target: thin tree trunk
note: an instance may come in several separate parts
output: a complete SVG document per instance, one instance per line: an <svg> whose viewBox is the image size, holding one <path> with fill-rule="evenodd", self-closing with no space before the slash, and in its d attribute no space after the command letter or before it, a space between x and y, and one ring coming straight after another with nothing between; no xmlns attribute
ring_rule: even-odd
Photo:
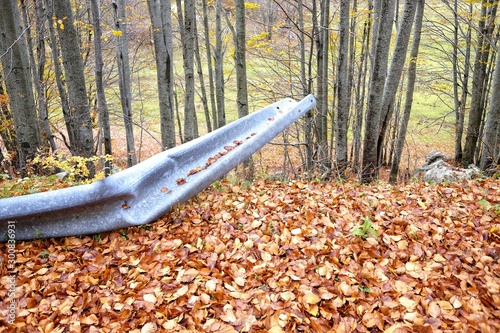
<svg viewBox="0 0 500 333"><path fill-rule="evenodd" d="M116 54L117 66L119 77L119 85L120 97L126 134L127 158L127 164L129 168L137 163L137 159L135 151L135 141L133 131L132 101L130 65L129 60L127 23L126 12L126 4L125 0L113 0L113 11L115 23Z"/></svg>
<svg viewBox="0 0 500 333"><path fill-rule="evenodd" d="M90 1L93 20L94 37L95 69L96 92L97 98L97 106L99 118L99 126L102 131L102 140L104 147L104 154L111 156L112 154L111 133L109 117L109 112L103 82L103 69L102 46L101 37L102 39L102 33L100 19L100 0L92 0ZM111 171L111 161L107 158L105 158L104 165L104 169L106 177Z"/></svg>
<svg viewBox="0 0 500 333"><path fill-rule="evenodd" d="M0 21L0 51L2 66L5 78L6 88L9 97L17 141L18 167L25 176L27 162L34 158L42 143L38 124L34 98L33 93L28 52L24 37L25 31L21 24L21 19L17 2L8 0L2 0L0 3L0 10L2 14L2 18Z"/></svg>
<svg viewBox="0 0 500 333"><path fill-rule="evenodd" d="M7 152L11 157L11 165L17 166L19 162L19 156L17 153L17 143L14 122L11 110L9 108L9 98L4 89L3 81L3 75L1 70L0 73L0 124L4 124L0 128L0 136L2 140ZM10 171L5 161L4 165L8 171Z"/></svg>
<svg viewBox="0 0 500 333"><path fill-rule="evenodd" d="M235 0L236 23L235 24L235 61L236 69L237 91L237 106L239 119L249 114L248 103L247 75L246 64L246 35L245 12L245 7L244 0ZM253 179L254 175L254 166L252 156L244 162L244 177L248 180Z"/></svg>
<svg viewBox="0 0 500 333"><path fill-rule="evenodd" d="M198 78L200 83L200 87L201 99L203 107L207 129L207 133L212 131L212 126L210 116L210 111L208 105L208 101L205 84L201 59L201 55L200 51L198 35L197 30L197 24L196 20L193 21L194 35L195 36L194 41L195 50L194 52L196 63Z"/></svg>
<svg viewBox="0 0 500 333"><path fill-rule="evenodd" d="M466 139L463 152L462 165L467 166L473 163L479 138L481 123L483 116L483 108L485 95L484 92L487 75L487 67L490 54L491 42L494 30L496 13L498 2L493 0L483 0L481 7L481 18L479 22L479 27L475 61L474 66L472 83L471 100L467 130Z"/></svg>
<svg viewBox="0 0 500 333"><path fill-rule="evenodd" d="M224 9L222 5L222 0L216 0L216 45L214 54L215 70L216 103L217 105L217 128L223 127L226 123L224 92L224 61L223 38L222 23L221 25L222 15Z"/></svg>
<svg viewBox="0 0 500 333"><path fill-rule="evenodd" d="M375 15L377 18L375 27L379 27L378 31L374 31L377 37L376 42L373 46L374 50L369 88L370 89L367 108L366 121L363 147L362 168L360 178L363 183L368 183L374 180L378 175L378 158L379 156L377 146L380 131L381 111L381 105L386 75L389 49L392 30L392 22L394 15L394 0L380 0L380 14ZM379 2L375 0L375 5Z"/></svg>
<svg viewBox="0 0 500 333"><path fill-rule="evenodd" d="M454 17L454 34L453 57L453 77L455 112L456 117L455 132L455 145L454 160L456 165L460 164L463 156L462 145L462 140L464 128L465 112L467 103L469 80L471 50L472 22L469 22L472 18L473 4L469 3L469 11L467 29L467 35L465 43L465 52L463 63L463 72L461 80L459 77L459 68L458 64L459 44L460 40L458 35L459 29L459 17L457 4L457 0L455 0L453 9ZM461 93L459 93L459 87L461 87Z"/></svg>
<svg viewBox="0 0 500 333"><path fill-rule="evenodd" d="M331 171L331 163L328 154L328 130L327 126L328 122L328 57L328 36L329 8L329 0L320 0L320 7L318 12L316 0L313 0L313 29L315 30L316 40L317 68L317 103L316 126L315 130L316 134L316 153L319 165L321 169L322 176L327 177ZM320 17L319 24L317 20L318 15Z"/></svg>
<svg viewBox="0 0 500 333"><path fill-rule="evenodd" d="M214 70L210 38L210 32L208 19L207 0L202 0L203 18L204 32L204 36L206 52L208 72L209 82L209 94L210 102L212 113L212 127L213 129L217 128L217 110L215 94Z"/></svg>
<svg viewBox="0 0 500 333"><path fill-rule="evenodd" d="M73 124L72 129L75 129L75 145L72 149L73 153L85 157L90 157L94 155L92 125L89 106L81 53L80 49L79 38L75 27L72 8L69 0L52 0L49 5L53 6L54 14L53 20L57 25L57 29L65 74L70 110L70 117ZM88 165L91 178L95 171L89 162Z"/></svg>
<svg viewBox="0 0 500 333"><path fill-rule="evenodd" d="M397 92L404 66L415 14L417 4L416 4L414 0L406 0L404 5L403 16L400 22L396 38L395 45L387 77L385 82L381 105L381 115L380 113L381 121L379 126L378 151L378 165L381 165L382 159L382 154L384 141L392 114L394 109L394 100Z"/></svg>
<svg viewBox="0 0 500 333"><path fill-rule="evenodd" d="M338 61L337 82L337 105L336 140L335 142L336 146L336 172L340 178L344 178L348 160L348 149L347 134L350 103L350 96L349 91L351 87L351 80L349 76L348 58L349 42L349 26L350 0L341 0L340 5L339 41L338 51L339 49Z"/></svg>
<svg viewBox="0 0 500 333"><path fill-rule="evenodd" d="M412 45L410 53L410 61L408 69L408 74L406 95L404 109L396 144L389 181L393 183L397 183L397 180L402 153L404 146L406 135L412 107L414 90L416 78L416 72L418 55L421 36L422 24L425 5L425 0L417 0L417 4Z"/></svg>
<svg viewBox="0 0 500 333"><path fill-rule="evenodd" d="M59 132L61 135L66 146L73 154L73 150L76 144L76 133L71 116L69 102L65 85L63 81L63 70L59 61L60 57L60 53L57 41L57 37L55 31L53 19L54 13L50 0L44 0L48 25L50 40L51 51L53 62L55 78L60 100L63 115L66 127L69 142L67 142L66 138L62 132Z"/></svg>
<svg viewBox="0 0 500 333"><path fill-rule="evenodd" d="M300 50L300 74L303 96L310 94L310 88L309 81L306 76L306 47L305 40L306 36L304 28L303 0L298 0L297 4L299 36ZM304 116L304 137L306 144L305 149L306 147L305 170L307 171L311 171L313 167L313 159L314 149L312 128L313 126L313 112L311 111Z"/></svg>
<svg viewBox="0 0 500 333"><path fill-rule="evenodd" d="M151 23L152 27L155 53L155 58L157 69L157 79L160 117L161 135L163 148L173 148L176 144L175 130L174 99L173 46L172 39L171 1L147 0Z"/></svg>
<svg viewBox="0 0 500 333"><path fill-rule="evenodd" d="M185 82L184 111L184 142L190 141L198 137L198 126L194 98L195 94L194 87L194 34L195 6L194 0L188 0L184 1L184 18L182 21L182 9L179 0L177 0L177 9L179 14L181 30L181 38L183 46L183 62Z"/></svg>
<svg viewBox="0 0 500 333"><path fill-rule="evenodd" d="M490 99L490 107L485 127L483 144L482 145L482 151L480 163L480 168L487 173L491 173L490 169L494 169L496 163L496 148L499 143L499 139L497 135L498 134L500 118L500 57L497 55L492 88L492 93Z"/></svg>
<svg viewBox="0 0 500 333"><path fill-rule="evenodd" d="M354 156L353 161L353 167L357 169L359 168L361 151L363 120L363 112L365 103L366 87L366 82L368 75L368 56L370 52L370 38L369 38L372 28L372 16L371 13L364 23L360 65L357 79L355 103L355 113L354 132L353 136L354 146L353 151ZM373 5L370 0L368 9L372 9Z"/></svg>
<svg viewBox="0 0 500 333"><path fill-rule="evenodd" d="M57 150L54 138L52 134L48 117L47 105L45 95L45 81L43 77L45 68L45 48L43 26L43 7L40 3L41 1L37 0L38 4L35 8L36 10L36 33L38 61L38 67L35 59L33 41L31 34L30 24L28 20L28 14L25 1L21 0L23 22L27 29L26 34L29 54L31 65L32 75L36 93L36 97L38 108L38 113L39 125L42 130L42 143L53 151Z"/></svg>

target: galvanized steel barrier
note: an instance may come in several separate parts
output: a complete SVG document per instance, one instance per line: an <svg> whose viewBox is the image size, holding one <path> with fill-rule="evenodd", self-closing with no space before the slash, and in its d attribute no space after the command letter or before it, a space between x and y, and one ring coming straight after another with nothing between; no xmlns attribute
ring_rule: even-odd
<svg viewBox="0 0 500 333"><path fill-rule="evenodd" d="M289 99L282 100L192 141L158 154L134 166L92 184L4 199L0 199L0 241L8 240L8 230L15 224L15 240L22 240L92 234L145 224L157 220L166 214L173 205L184 202L203 190L248 158L317 104L313 96L309 95L299 102Z"/></svg>

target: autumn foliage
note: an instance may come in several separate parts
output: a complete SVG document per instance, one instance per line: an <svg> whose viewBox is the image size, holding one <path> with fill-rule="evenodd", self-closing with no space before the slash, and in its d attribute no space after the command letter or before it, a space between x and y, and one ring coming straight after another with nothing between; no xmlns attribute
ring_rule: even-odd
<svg viewBox="0 0 500 333"><path fill-rule="evenodd" d="M297 181L284 184L261 180L244 189L227 181L213 185L186 204L177 207L161 220L146 226L91 236L21 242L16 245L17 316L14 327L5 325L0 332L388 332L500 332L500 208L500 180L489 179L434 185L414 183L403 186L380 185L366 186L349 183L305 183ZM8 305L6 267L2 263L0 285L0 316L6 315ZM369 222L376 232L361 237L352 232L356 227ZM7 253L4 242L0 247L0 255Z"/></svg>

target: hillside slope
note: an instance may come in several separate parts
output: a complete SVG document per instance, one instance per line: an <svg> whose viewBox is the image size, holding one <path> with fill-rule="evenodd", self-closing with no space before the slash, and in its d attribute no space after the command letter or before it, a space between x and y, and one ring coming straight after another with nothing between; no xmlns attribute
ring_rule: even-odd
<svg viewBox="0 0 500 333"><path fill-rule="evenodd" d="M0 328L1 332L184 332L434 332L454 330L464 332L500 332L500 180L489 179L436 185L412 183L405 186L291 182L287 184L259 181L244 190L226 181L212 186L187 203L179 206L161 220L149 225L100 235L16 243L15 274L8 266L8 244L0 243L0 317L9 320L9 307L12 298L16 305L14 326ZM17 289L15 298L8 297L13 280ZM353 230L364 223L365 229Z"/></svg>

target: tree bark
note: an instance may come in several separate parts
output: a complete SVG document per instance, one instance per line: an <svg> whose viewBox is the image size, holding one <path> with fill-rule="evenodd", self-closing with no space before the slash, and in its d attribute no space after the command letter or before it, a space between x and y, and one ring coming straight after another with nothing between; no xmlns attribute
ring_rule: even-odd
<svg viewBox="0 0 500 333"><path fill-rule="evenodd" d="M380 132L381 110L381 105L386 75L389 49L392 31L392 23L394 15L394 0L380 0L380 14L376 14L375 27L379 27L378 31L374 31L377 37L376 42L373 46L374 51L371 68L371 74L369 86L370 91L368 101L363 146L362 169L360 174L360 178L363 183L368 183L374 180L378 175L378 153L377 144Z"/></svg>
<svg viewBox="0 0 500 333"><path fill-rule="evenodd" d="M481 18L479 22L475 62L473 72L471 96L471 100L467 130L462 160L462 165L467 166L473 163L479 137L481 122L484 112L485 91L484 86L486 84L488 63L490 54L491 43L494 31L496 14L498 2L494 0L483 0L481 7Z"/></svg>
<svg viewBox="0 0 500 333"><path fill-rule="evenodd" d="M348 162L348 149L347 134L350 105L350 98L351 80L349 76L348 60L349 40L349 26L350 0L341 0L340 5L339 41L338 51L337 92L337 104L336 141L335 140L336 147L335 151L336 155L336 172L340 178L344 178Z"/></svg>
<svg viewBox="0 0 500 333"><path fill-rule="evenodd" d="M216 93L217 115L217 128L223 127L226 123L224 91L224 56L223 43L222 18L222 14L224 10L222 4L222 0L216 0L216 45L214 54L215 70L215 83Z"/></svg>
<svg viewBox="0 0 500 333"><path fill-rule="evenodd" d="M425 0L417 0L417 4L412 45L410 53L410 62L408 68L408 73L406 95L404 109L396 144L393 161L392 161L390 177L389 181L393 183L397 182L401 157L404 146L406 135L412 107L414 90L416 78L416 72L418 55L421 36L423 17L425 5Z"/></svg>
<svg viewBox="0 0 500 333"><path fill-rule="evenodd" d="M493 76L492 93L491 92L489 111L486 122L480 162L480 168L488 174L491 174L496 168L496 164L498 163L496 155L498 150L499 140L498 133L500 125L499 126L500 118L500 56L497 55L495 69Z"/></svg>
<svg viewBox="0 0 500 333"><path fill-rule="evenodd" d="M38 113L39 125L41 129L42 143L45 147L46 150L56 151L57 147L51 130L48 116L47 105L45 94L45 81L44 77L45 65L45 47L43 25L45 21L43 14L43 6L40 0L36 0L37 4L35 5L36 27L36 47L38 58L38 65L35 59L33 41L31 34L30 23L28 17L27 7L25 1L21 0L23 22L26 27L26 35L33 80L36 93L36 98L38 109Z"/></svg>
<svg viewBox="0 0 500 333"><path fill-rule="evenodd" d="M198 137L198 126L194 99L195 95L194 74L194 31L195 9L195 0L188 0L184 1L184 15L182 15L182 11L179 0L177 0L178 6L179 17L184 16L183 23L180 19L181 33L181 38L183 46L183 61L185 84L184 109L184 142L190 141Z"/></svg>
<svg viewBox="0 0 500 333"><path fill-rule="evenodd" d="M102 34L100 19L100 0L92 0L90 1L93 20L94 40L95 66L95 77L97 101L97 106L99 118L99 126L102 132L102 141L104 148L104 154L111 156L112 154L111 133L109 117L109 112L103 82L103 71L102 44L101 40ZM111 168L111 162L106 157L104 164L105 176L109 175ZM101 145L101 140L99 140L99 144Z"/></svg>
<svg viewBox="0 0 500 333"><path fill-rule="evenodd" d="M5 159L3 163L4 168L10 175L10 170L9 166L12 165L16 166L19 165L19 156L17 153L17 143L14 123L12 113L9 107L9 98L5 91L3 83L4 82L3 77L2 71L0 71L0 136L2 140L7 152L10 156L10 165L8 159Z"/></svg>
<svg viewBox="0 0 500 333"><path fill-rule="evenodd" d="M164 150L176 146L174 106L174 90L173 53L172 32L171 5L170 1L152 0L147 0L152 29L154 43L156 67L157 67L157 82L160 114L161 140Z"/></svg>
<svg viewBox="0 0 500 333"><path fill-rule="evenodd" d="M313 16L315 17L313 25L315 30L316 39L317 69L317 103L316 126L315 130L316 138L315 147L318 164L321 168L320 171L323 177L328 177L331 172L331 163L329 155L328 142L328 73L329 67L328 59L329 54L328 50L329 40L328 28L329 16L329 0L319 0L320 4L319 13L317 7L316 0L313 0ZM319 24L316 18L319 14L320 19Z"/></svg>
<svg viewBox="0 0 500 333"><path fill-rule="evenodd" d="M394 100L397 92L404 66L411 33L417 4L416 4L414 0L406 0L404 6L403 15L401 19L396 38L395 44L387 77L385 82L383 95L380 108L381 108L380 114L381 120L379 126L379 136L377 145L378 155L378 165L381 165L384 141L392 114L394 109Z"/></svg>
<svg viewBox="0 0 500 333"><path fill-rule="evenodd" d="M70 120L73 126L70 128L74 130L75 140L74 145L71 153L85 157L90 157L94 155L92 125L86 87L82 57L80 49L79 37L75 27L72 8L69 0L54 0L49 2L54 12L53 22L57 27L57 31L60 46L68 93ZM94 169L90 170L90 177L93 177Z"/></svg>
<svg viewBox="0 0 500 333"><path fill-rule="evenodd" d="M25 31L21 25L21 17L17 5L17 1L0 0L0 10L2 14L2 18L0 21L0 54L5 80L7 92L9 96L17 141L18 167L24 176L27 163L34 158L41 144L41 139L32 87L27 46L24 37Z"/></svg>
<svg viewBox="0 0 500 333"><path fill-rule="evenodd" d="M135 141L133 131L132 101L130 65L129 60L127 23L126 12L126 4L125 0L113 0L113 11L115 23L116 56L118 73L119 75L119 85L120 97L126 134L127 158L127 164L129 168L137 163L137 159L135 151Z"/></svg>
<svg viewBox="0 0 500 333"><path fill-rule="evenodd" d="M195 48L194 52L196 63L198 77L200 85L200 90L201 100L203 107L207 129L207 133L212 131L212 125L210 117L210 110L208 106L208 99L206 91L203 69L201 58L201 55L197 30L197 24L196 20L193 21L194 33L194 44Z"/></svg>
<svg viewBox="0 0 500 333"><path fill-rule="evenodd" d="M209 96L211 109L212 119L212 127L213 129L217 128L217 110L215 94L214 68L213 64L212 49L212 45L210 42L210 37L209 22L207 4L207 0L202 0L203 18L204 32L207 63L208 70L209 84Z"/></svg>
<svg viewBox="0 0 500 333"><path fill-rule="evenodd" d="M235 0L235 12L236 16L235 31L235 61L236 69L237 91L237 99L238 117L241 118L249 114L248 103L247 75L246 62L246 35L245 12L245 7L244 0ZM252 156L244 162L244 177L248 180L253 179L254 175L254 166Z"/></svg>

